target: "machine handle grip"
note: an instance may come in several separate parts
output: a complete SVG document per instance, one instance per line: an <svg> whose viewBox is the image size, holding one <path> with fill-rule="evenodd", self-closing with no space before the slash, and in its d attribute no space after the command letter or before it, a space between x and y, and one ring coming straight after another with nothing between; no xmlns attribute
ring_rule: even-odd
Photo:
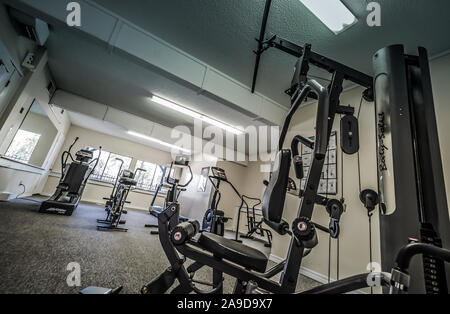
<svg viewBox="0 0 450 314"><path fill-rule="evenodd" d="M308 80L308 84L311 88L314 93L317 94L318 98L317 116L316 123L316 131L314 151L316 158L321 159L325 158L326 153L328 144L328 125L329 121L328 117L329 109L329 100L328 93L327 89L320 84L314 80Z"/></svg>
<svg viewBox="0 0 450 314"><path fill-rule="evenodd" d="M182 184L177 185L182 188L186 187L190 184L193 179L193 175L191 167L188 165L187 167L189 171L190 175L190 177L189 179L186 183Z"/></svg>
<svg viewBox="0 0 450 314"><path fill-rule="evenodd" d="M171 233L170 239L174 245L181 245L188 241L199 232L200 228L200 225L198 221L186 221L188 222L183 222L179 224L175 227Z"/></svg>

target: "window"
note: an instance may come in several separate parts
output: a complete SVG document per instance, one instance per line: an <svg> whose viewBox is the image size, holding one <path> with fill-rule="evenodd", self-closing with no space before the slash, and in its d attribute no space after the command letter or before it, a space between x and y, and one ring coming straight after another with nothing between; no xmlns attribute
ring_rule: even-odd
<svg viewBox="0 0 450 314"><path fill-rule="evenodd" d="M154 191L160 183L164 173L166 172L166 167L162 166L152 163L138 160L136 165L135 172L137 168L141 168L146 170L146 172L139 172L136 178L137 182L137 187L144 190L149 190ZM164 176L167 177L167 174ZM173 168L172 171L173 174Z"/></svg>
<svg viewBox="0 0 450 314"><path fill-rule="evenodd" d="M111 183L114 183L120 169L129 169L132 159L133 158L123 156L118 154L108 152L103 150L101 153L100 158L98 164L93 173L91 177L93 179ZM94 158L98 157L99 152L97 149L94 153ZM121 163L118 159L123 160L122 168L120 168Z"/></svg>
<svg viewBox="0 0 450 314"><path fill-rule="evenodd" d="M12 159L27 163L30 159L35 148L41 136L40 134L35 133L19 129L16 134L13 140L6 153L6 156Z"/></svg>

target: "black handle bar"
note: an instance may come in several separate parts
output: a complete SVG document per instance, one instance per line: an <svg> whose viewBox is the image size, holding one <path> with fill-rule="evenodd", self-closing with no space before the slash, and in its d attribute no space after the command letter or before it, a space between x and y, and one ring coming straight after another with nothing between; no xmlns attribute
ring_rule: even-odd
<svg viewBox="0 0 450 314"><path fill-rule="evenodd" d="M89 174L85 179L83 183L84 184L86 184L87 181L92 174L96 167L97 167L102 151L102 146L99 146L99 153L98 157L89 163L90 165L94 160L95 162L95 163L91 170Z"/></svg>
<svg viewBox="0 0 450 314"><path fill-rule="evenodd" d="M281 150L283 146L287 132L289 128L292 117L298 109L301 104L306 98L311 91L316 94L318 99L318 103L316 125L316 132L314 150L315 155L319 158L324 158L326 153L328 142L327 134L328 130L328 123L329 101L327 89L314 80L308 80L308 82L301 90L293 102L291 108L286 116L280 136L278 148Z"/></svg>
<svg viewBox="0 0 450 314"><path fill-rule="evenodd" d="M76 142L79 140L79 137L76 137L73 143L72 143L67 151L64 151L61 157L61 174L62 176L67 163L67 159L70 157L73 162L74 160L72 154L71 156L71 151Z"/></svg>
<svg viewBox="0 0 450 314"><path fill-rule="evenodd" d="M111 192L110 199L112 199L115 193L115 192L117 185L121 170L124 162L123 160L119 158L115 158L115 160L117 160L121 162L121 164L119 168L119 170L117 174L113 188Z"/></svg>
<svg viewBox="0 0 450 314"><path fill-rule="evenodd" d="M167 178L166 179L166 183L172 186L179 185L177 186L183 188L187 186L188 186L193 179L193 175L191 167L188 164L187 167L188 168L190 173L190 177L188 181L186 183L182 184L177 184L169 181L170 177L170 174L173 167L174 162L171 162Z"/></svg>

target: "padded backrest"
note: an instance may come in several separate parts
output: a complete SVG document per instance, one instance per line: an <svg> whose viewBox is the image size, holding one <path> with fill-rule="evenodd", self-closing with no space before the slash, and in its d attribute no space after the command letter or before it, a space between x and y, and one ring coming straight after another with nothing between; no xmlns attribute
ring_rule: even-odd
<svg viewBox="0 0 450 314"><path fill-rule="evenodd" d="M87 164L82 164L74 162L73 161L70 165L62 183L67 184L69 187L68 192L71 193L78 193L80 187L84 179L86 172L89 168Z"/></svg>
<svg viewBox="0 0 450 314"><path fill-rule="evenodd" d="M119 179L119 183L122 184L129 186L135 186L137 185L137 181L134 179L126 177L122 177Z"/></svg>
<svg viewBox="0 0 450 314"><path fill-rule="evenodd" d="M282 217L285 200L291 162L291 151L287 149L279 151L274 162L273 171L268 185L264 193L262 200L262 212L265 219L272 222L278 223L281 221Z"/></svg>

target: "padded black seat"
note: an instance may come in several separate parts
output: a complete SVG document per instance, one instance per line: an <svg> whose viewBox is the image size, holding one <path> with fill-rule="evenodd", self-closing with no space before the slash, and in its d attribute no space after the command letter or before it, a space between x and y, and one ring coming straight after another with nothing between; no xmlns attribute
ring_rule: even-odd
<svg viewBox="0 0 450 314"><path fill-rule="evenodd" d="M269 258L263 253L255 249L230 239L224 238L220 236L212 233L202 232L198 240L198 244L204 249L212 253L216 256L238 264L246 268L260 272L265 272Z"/></svg>

